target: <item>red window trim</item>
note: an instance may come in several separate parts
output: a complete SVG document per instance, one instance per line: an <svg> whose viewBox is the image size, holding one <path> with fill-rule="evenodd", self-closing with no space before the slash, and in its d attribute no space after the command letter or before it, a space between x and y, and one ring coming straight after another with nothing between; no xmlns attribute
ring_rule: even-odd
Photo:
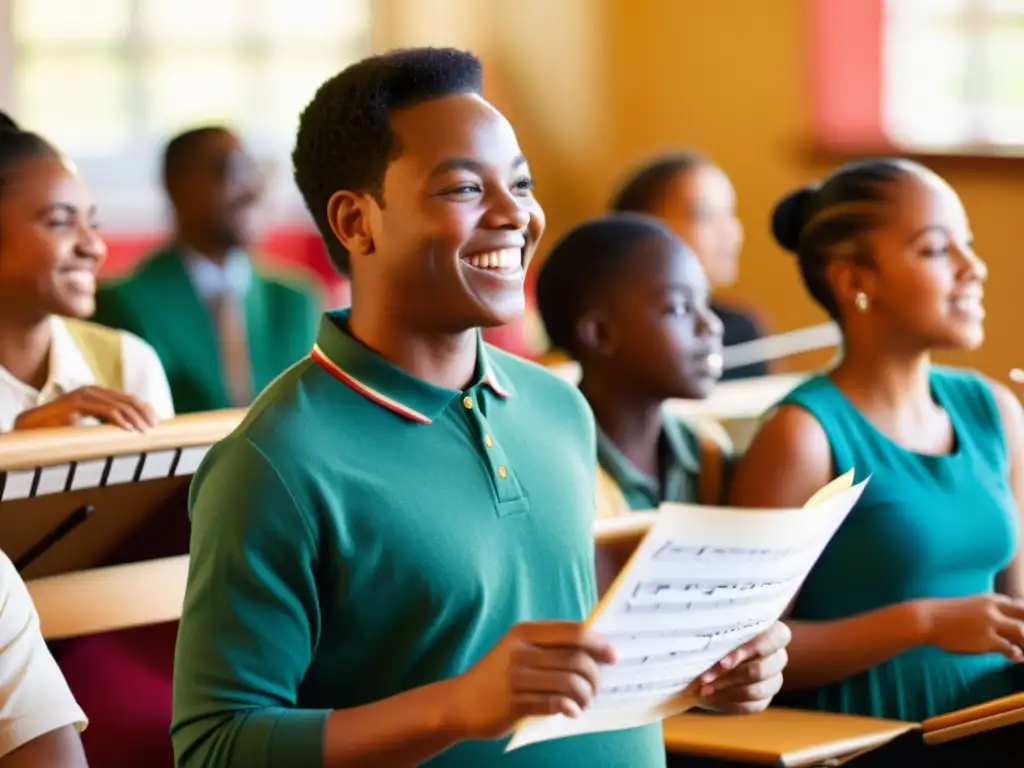
<svg viewBox="0 0 1024 768"><path fill-rule="evenodd" d="M868 155L897 154L927 161L940 160L944 166L963 165L976 168L980 165L992 168L1012 166L1016 173L1024 162L1024 156L1004 156L988 154L959 154L910 151L894 144L885 132L883 110L884 79L883 66L883 45L885 37L885 0L806 0L807 63L810 124L814 158L833 160Z"/></svg>

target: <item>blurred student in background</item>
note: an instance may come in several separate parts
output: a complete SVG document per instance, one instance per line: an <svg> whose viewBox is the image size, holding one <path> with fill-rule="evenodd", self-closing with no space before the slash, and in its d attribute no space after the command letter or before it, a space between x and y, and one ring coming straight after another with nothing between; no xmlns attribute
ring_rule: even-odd
<svg viewBox="0 0 1024 768"><path fill-rule="evenodd" d="M1020 549L1021 508L1024 503L1024 413L1016 396L1005 387L970 371L939 367L930 362L933 349L976 349L984 339L982 294L987 268L974 251L970 223L957 193L939 176L910 161L881 159L842 166L822 184L798 190L779 202L772 221L777 242L796 255L808 292L843 328L844 357L834 370L812 378L788 395L763 427L737 468L730 500L742 507L790 507L804 504L814 491L836 476L855 467L858 481L872 475L866 491L805 582L789 616L793 637L785 683L793 702L817 709L916 721L1005 695L1022 686L1012 678L1024 660L1024 577ZM996 576L1005 572L1007 595L995 593Z"/></svg>
<svg viewBox="0 0 1024 768"><path fill-rule="evenodd" d="M663 412L663 401L672 398L706 398L721 372L722 325L709 307L709 286L700 262L689 247L657 219L632 214L614 214L580 224L555 245L540 270L537 283L537 302L549 339L578 362L583 372L580 387L596 416L599 466L598 516L602 517L655 508L664 501L712 504L724 503L725 478L732 456L731 444L725 431L713 421L685 423Z"/></svg>
<svg viewBox="0 0 1024 768"><path fill-rule="evenodd" d="M170 242L145 260L134 274L99 290L96 320L138 334L154 345L166 369L178 412L191 412L249 405L255 395L283 370L309 352L315 337L320 307L310 290L264 273L253 263L256 222L262 191L261 173L236 136L225 128L213 126L193 129L172 139L164 152L163 179L174 214L175 230Z"/></svg>
<svg viewBox="0 0 1024 768"><path fill-rule="evenodd" d="M743 240L743 228L737 217L735 191L726 173L703 155L682 152L657 157L634 171L624 182L609 206L613 211L642 213L659 218L691 247L701 262L712 289L734 285L739 273L739 258ZM755 340L763 336L764 332L755 316L747 310L713 299L710 306L723 324L723 345L728 346ZM723 380L766 375L770 372L767 363L754 363L722 372Z"/></svg>
<svg viewBox="0 0 1024 768"><path fill-rule="evenodd" d="M99 421L132 430L143 430L174 414L166 377L154 349L131 333L117 332L85 321L94 311L97 272L107 253L95 227L95 205L85 184L59 150L35 133L20 130L11 119L0 113L0 433L16 429L63 426Z"/></svg>

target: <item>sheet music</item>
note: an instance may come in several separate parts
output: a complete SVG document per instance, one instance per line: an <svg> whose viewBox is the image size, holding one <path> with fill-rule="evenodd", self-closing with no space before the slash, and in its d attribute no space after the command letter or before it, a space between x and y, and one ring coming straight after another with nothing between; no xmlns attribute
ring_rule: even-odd
<svg viewBox="0 0 1024 768"><path fill-rule="evenodd" d="M731 651L759 634L780 618L828 542L858 500L868 480L853 486L853 470L817 492L803 509L755 510L668 504L661 507L659 517L588 622L618 649L618 663L602 666L599 690L590 708L578 719L556 716L528 719L521 723L506 749L564 736L641 726L683 711L697 704L698 677Z"/></svg>

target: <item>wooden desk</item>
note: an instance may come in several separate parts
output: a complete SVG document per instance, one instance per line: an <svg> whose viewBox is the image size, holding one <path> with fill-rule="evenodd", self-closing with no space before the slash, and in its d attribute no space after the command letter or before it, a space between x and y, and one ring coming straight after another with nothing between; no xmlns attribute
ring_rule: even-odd
<svg viewBox="0 0 1024 768"><path fill-rule="evenodd" d="M227 435L240 421L245 411L230 410L178 417L142 435L104 426L24 431L0 435L0 546L16 563L65 530L20 571L37 606L45 638L52 640L167 621L179 617L187 564L187 492L191 477L212 444ZM79 513L88 508L95 510L86 516Z"/></svg>
<svg viewBox="0 0 1024 768"><path fill-rule="evenodd" d="M705 713L688 713L667 719L664 723L665 744L667 752L731 761L747 765L784 766L788 768L809 768L867 753L918 727L915 723L773 707L759 714L743 716L723 716Z"/></svg>

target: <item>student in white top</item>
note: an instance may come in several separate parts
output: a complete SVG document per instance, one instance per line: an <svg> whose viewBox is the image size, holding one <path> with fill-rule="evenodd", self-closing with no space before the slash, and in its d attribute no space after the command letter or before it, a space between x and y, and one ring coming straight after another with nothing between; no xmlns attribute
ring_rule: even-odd
<svg viewBox="0 0 1024 768"><path fill-rule="evenodd" d="M86 727L87 720L68 687L41 634L39 619L26 587L9 558L0 551L0 768L84 768L87 764L79 732Z"/></svg>
<svg viewBox="0 0 1024 768"><path fill-rule="evenodd" d="M72 166L57 149L36 134L21 130L0 112L0 431L101 422L141 431L174 414L166 375L153 349L136 336L85 322L95 309L96 276L107 250L94 225L95 208L88 190Z"/></svg>

